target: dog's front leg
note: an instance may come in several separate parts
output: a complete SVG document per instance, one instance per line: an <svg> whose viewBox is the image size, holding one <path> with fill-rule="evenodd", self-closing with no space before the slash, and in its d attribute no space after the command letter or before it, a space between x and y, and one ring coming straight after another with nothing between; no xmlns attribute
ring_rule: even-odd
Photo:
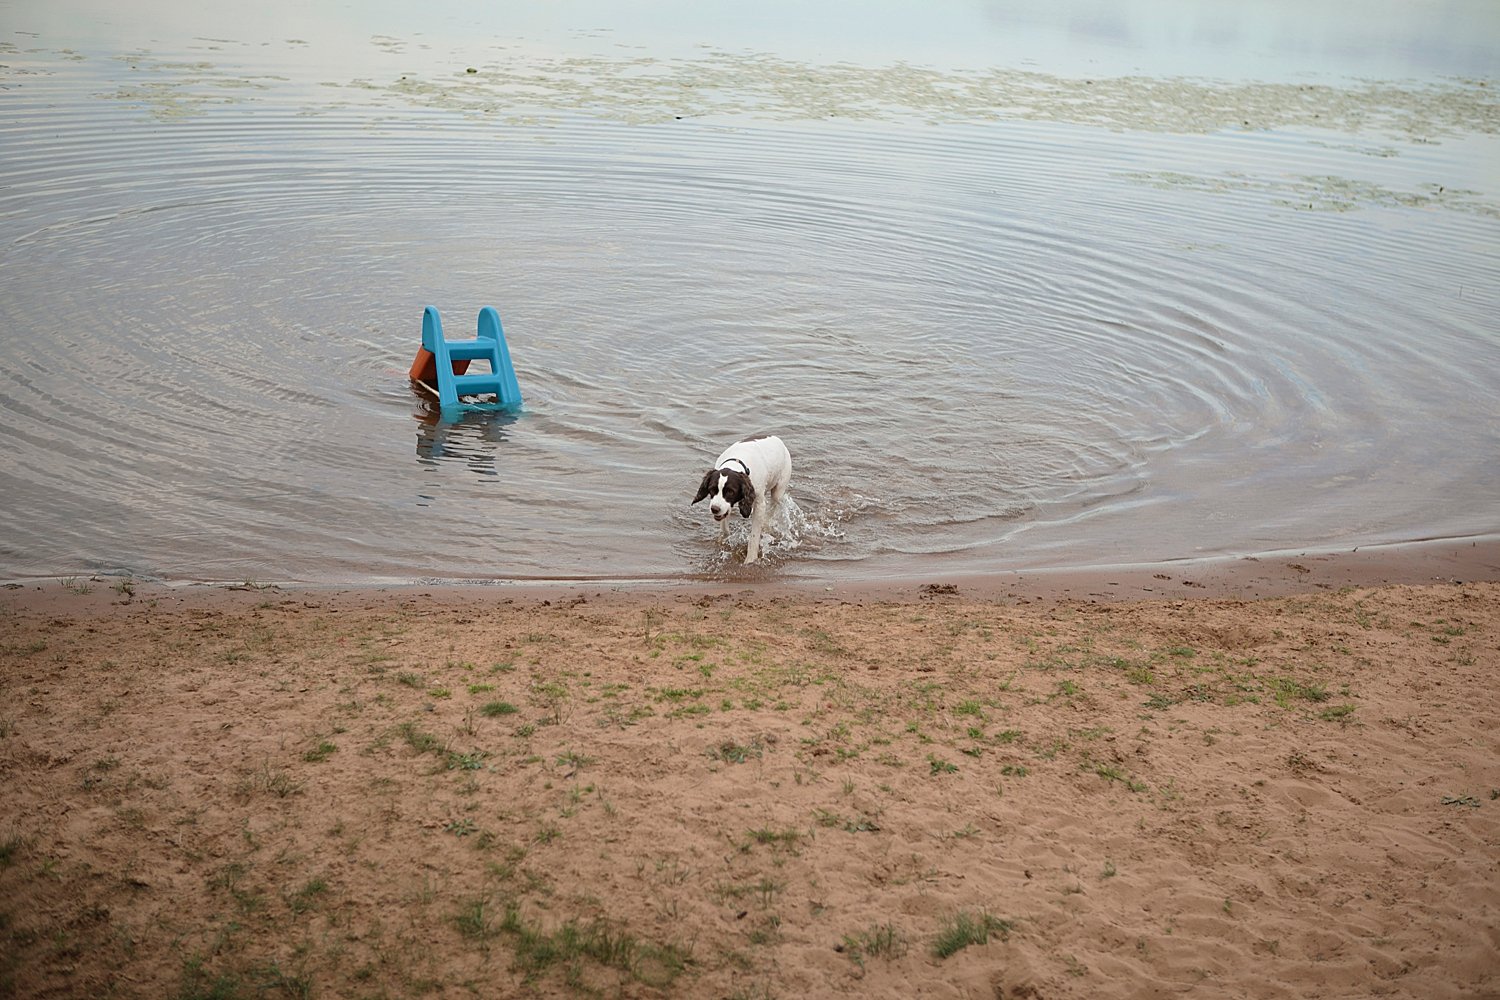
<svg viewBox="0 0 1500 1000"><path fill-rule="evenodd" d="M745 564L755 563L759 555L759 549L762 530L762 523L765 517L763 506L757 503L751 517Z"/></svg>

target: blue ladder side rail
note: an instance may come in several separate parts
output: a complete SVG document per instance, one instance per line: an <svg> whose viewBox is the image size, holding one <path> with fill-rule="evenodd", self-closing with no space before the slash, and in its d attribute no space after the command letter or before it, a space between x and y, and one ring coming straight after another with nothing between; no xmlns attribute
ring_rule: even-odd
<svg viewBox="0 0 1500 1000"><path fill-rule="evenodd" d="M522 404L521 392L497 311L488 305L479 312L476 340L447 340L444 336L438 309L427 305L423 314L422 347L434 355L440 408L455 409L461 407L459 396L494 394L499 406L506 409L518 409ZM487 360L491 368L490 372L458 375L453 370L454 360Z"/></svg>

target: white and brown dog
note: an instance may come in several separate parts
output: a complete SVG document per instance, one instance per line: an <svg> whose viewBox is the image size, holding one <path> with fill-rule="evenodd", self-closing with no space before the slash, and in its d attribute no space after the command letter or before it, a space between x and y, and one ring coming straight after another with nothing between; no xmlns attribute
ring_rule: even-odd
<svg viewBox="0 0 1500 1000"><path fill-rule="evenodd" d="M773 509L780 503L790 484L792 469L791 455L780 437L764 435L738 441L725 450L716 460L714 468L705 474L692 504L710 497L709 509L720 526L720 540L728 533L728 517L737 508L742 516L751 522L745 564L757 562L761 535Z"/></svg>

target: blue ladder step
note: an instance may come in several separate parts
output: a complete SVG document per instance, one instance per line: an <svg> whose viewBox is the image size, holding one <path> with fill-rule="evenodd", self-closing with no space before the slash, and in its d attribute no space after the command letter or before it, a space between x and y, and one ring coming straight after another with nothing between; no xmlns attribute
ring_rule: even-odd
<svg viewBox="0 0 1500 1000"><path fill-rule="evenodd" d="M452 379L456 394L460 396L484 394L489 393L500 394L502 378L492 373L476 374L454 375Z"/></svg>
<svg viewBox="0 0 1500 1000"><path fill-rule="evenodd" d="M493 358L495 351L495 342L486 338L482 340L456 341L446 341L448 352L451 358L456 360L461 359L467 360Z"/></svg>

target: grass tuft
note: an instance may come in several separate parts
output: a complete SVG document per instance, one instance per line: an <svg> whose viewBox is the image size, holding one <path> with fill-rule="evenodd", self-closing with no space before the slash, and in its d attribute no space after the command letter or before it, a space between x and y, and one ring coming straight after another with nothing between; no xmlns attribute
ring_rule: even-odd
<svg viewBox="0 0 1500 1000"><path fill-rule="evenodd" d="M337 749L336 745L329 741L324 740L319 742L318 746L304 753L303 761L314 763L326 761Z"/></svg>
<svg viewBox="0 0 1500 1000"><path fill-rule="evenodd" d="M17 856L26 845L26 840L18 833L13 832L0 839L0 871L11 866L14 862Z"/></svg>
<svg viewBox="0 0 1500 1000"><path fill-rule="evenodd" d="M674 944L663 945L640 940L622 929L613 928L607 922L596 920L584 926L570 919L548 933L537 923L525 921L516 905L508 905L497 930L511 938L516 968L531 980L557 967L571 973L585 958L603 967L620 970L649 987L665 988L683 972L690 960L689 954Z"/></svg>
<svg viewBox="0 0 1500 1000"><path fill-rule="evenodd" d="M976 915L960 909L953 917L946 919L932 945L932 952L938 959L944 959L972 945L987 943L992 933L1004 941L1014 926L1014 922L997 918L983 911Z"/></svg>
<svg viewBox="0 0 1500 1000"><path fill-rule="evenodd" d="M906 953L908 946L904 935L890 922L853 935L844 935L840 949L853 961L863 969L865 958L870 957L884 958L888 960L900 958Z"/></svg>
<svg viewBox="0 0 1500 1000"><path fill-rule="evenodd" d="M752 758L757 759L763 757L763 748L759 739L753 739L747 744L740 744L730 740L726 740L714 746L709 747L706 753L712 759L728 763L745 763Z"/></svg>

